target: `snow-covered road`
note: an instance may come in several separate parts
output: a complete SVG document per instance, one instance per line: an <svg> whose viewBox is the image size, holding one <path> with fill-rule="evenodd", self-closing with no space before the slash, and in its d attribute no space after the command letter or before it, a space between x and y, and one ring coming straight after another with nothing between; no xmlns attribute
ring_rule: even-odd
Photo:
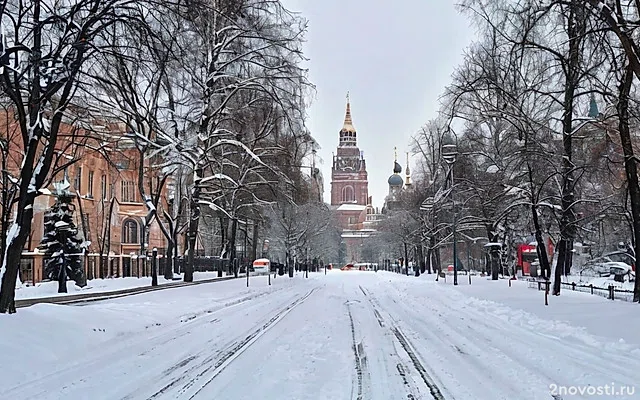
<svg viewBox="0 0 640 400"><path fill-rule="evenodd" d="M607 385L619 390L638 383L640 348L606 342L579 329L547 320L501 304L469 296L453 287L434 282L432 277L408 277L387 273L333 271L327 275L277 279L268 287L266 277L252 278L251 288L239 280L145 294L79 307L40 305L22 310L18 315L0 319L0 335L16 334L18 344L0 344L0 354L7 355L8 372L0 376L0 399L231 399L332 399L445 399L450 400L539 399L552 400L552 385L576 390ZM560 399L638 399L640 390L636 394L615 396L563 395ZM26 326L29 331L26 338L16 331ZM494 290L493 282L479 282ZM574 329L579 335L566 333Z"/></svg>

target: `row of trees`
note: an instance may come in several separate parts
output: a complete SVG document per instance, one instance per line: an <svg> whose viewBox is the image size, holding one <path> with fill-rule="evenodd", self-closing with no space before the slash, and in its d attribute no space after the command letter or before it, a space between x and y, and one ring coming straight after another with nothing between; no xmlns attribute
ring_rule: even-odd
<svg viewBox="0 0 640 400"><path fill-rule="evenodd" d="M83 146L113 159L114 149L127 142L136 150L137 188L148 212L143 221L142 253L150 224L158 224L168 244L167 252L173 262L178 254L179 235L187 236L185 281L192 281L196 244L203 213L212 216L221 238L221 257L235 259L237 232L251 220L253 226L279 227L297 211L295 205L309 202L317 174L304 174L301 169L316 145L304 126L306 102L313 89L307 78L301 47L306 29L306 19L289 11L277 0L66 0L61 2L4 0L0 5L0 85L2 104L16 123L7 118L3 141L2 212L3 231L0 312L14 312L14 292L22 252L31 230L35 200L63 169L76 162ZM321 233L307 233L286 242L287 252L301 249L305 243ZM103 128L114 124L125 128L121 132ZM309 227L315 232L324 231L328 224ZM68 141L69 131L80 136ZM164 274L172 274L170 262Z"/></svg>
<svg viewBox="0 0 640 400"><path fill-rule="evenodd" d="M404 231L395 235L398 241L425 248L430 252L451 241L451 223L454 212L462 240L469 242L502 243L504 247L491 246L490 260L504 261L515 254L515 244L533 239L536 243L543 278L554 279L553 294L560 294L562 274L569 274L578 261L574 244L579 242L595 256L615 249L619 242L629 243L635 254L640 253L640 192L637 169L638 118L640 110L636 88L640 67L636 29L640 11L636 1L572 0L464 0L459 7L471 20L480 37L467 49L463 62L454 72L451 83L444 92L439 116L425 125L414 137L414 146L420 160L417 190L405 194ZM451 172L441 160L442 143L448 141L457 144L458 157ZM555 255L547 253L549 236L556 245ZM640 280L636 280L634 301L640 302ZM450 173L454 173L454 190L448 185ZM424 199L430 199L430 207L424 208Z"/></svg>

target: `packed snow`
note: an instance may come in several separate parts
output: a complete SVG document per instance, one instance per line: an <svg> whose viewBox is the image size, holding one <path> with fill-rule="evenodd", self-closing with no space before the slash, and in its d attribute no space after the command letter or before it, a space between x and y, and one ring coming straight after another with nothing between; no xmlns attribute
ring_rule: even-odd
<svg viewBox="0 0 640 400"><path fill-rule="evenodd" d="M606 385L618 391L637 384L640 367L640 342L631 335L640 331L635 304L614 302L589 294L564 292L545 307L540 293L519 282L509 287L506 280L492 281L479 277L455 287L449 282L435 282L434 275L415 277L382 272L331 271L303 277L270 277L251 277L249 288L242 279L165 290L77 306L41 304L19 310L16 315L0 315L0 337L11 338L0 343L5 368L0 377L0 398L21 399L250 399L342 399L553 400L552 394L563 389L576 393L595 393ZM615 399L638 399L640 390L620 395ZM590 395L589 400L615 397ZM586 398L579 395L554 398Z"/></svg>

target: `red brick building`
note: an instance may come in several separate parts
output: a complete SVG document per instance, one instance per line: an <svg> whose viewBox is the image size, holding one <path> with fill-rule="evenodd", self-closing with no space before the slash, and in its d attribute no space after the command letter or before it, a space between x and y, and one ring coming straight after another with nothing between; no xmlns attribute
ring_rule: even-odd
<svg viewBox="0 0 640 400"><path fill-rule="evenodd" d="M85 270L88 278L101 277L143 276L149 274L149 267L137 261L141 246L143 218L148 212L140 196L138 182L139 153L133 141L125 137L126 130L123 124L98 122L88 125L67 122L62 124L57 144L56 161L51 171L57 171L51 178L51 182L59 182L66 178L70 184L70 192L77 193L74 216L79 234L83 239L91 242L85 264ZM52 193L53 186L42 189L34 204L34 216L29 237L25 246L20 275L23 281L37 282L43 279L42 254L37 248L44 234L44 214L57 201ZM0 138L8 145L8 151L3 154L9 173L14 176L19 176L19 167L22 161L22 145L19 127L10 110L5 110L0 116ZM167 243L155 221L149 229L145 248L150 249L156 247L162 255ZM148 159L144 161L145 177L153 180L153 170ZM160 198L166 208L167 192L166 185ZM98 257L102 251L105 261L101 264ZM78 160L65 167L64 163ZM7 227L2 226L3 235Z"/></svg>
<svg viewBox="0 0 640 400"><path fill-rule="evenodd" d="M368 193L368 176L363 152L357 147L357 133L353 124L349 100L347 95L346 111L343 126L339 133L339 144L333 158L331 178L331 205L337 214L342 233L342 240L346 248L346 262L360 262L360 248L364 239L370 236L374 232L375 210L372 205L372 200Z"/></svg>

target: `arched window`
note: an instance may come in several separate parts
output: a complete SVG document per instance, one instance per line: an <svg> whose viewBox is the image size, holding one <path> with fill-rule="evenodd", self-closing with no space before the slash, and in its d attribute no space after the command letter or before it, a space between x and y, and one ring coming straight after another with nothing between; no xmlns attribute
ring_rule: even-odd
<svg viewBox="0 0 640 400"><path fill-rule="evenodd" d="M345 186L342 190L342 201L345 202L354 202L355 200L354 190L353 187L349 186Z"/></svg>
<svg viewBox="0 0 640 400"><path fill-rule="evenodd" d="M135 244L139 243L138 224L135 220L129 219L123 223L122 236L122 243Z"/></svg>

